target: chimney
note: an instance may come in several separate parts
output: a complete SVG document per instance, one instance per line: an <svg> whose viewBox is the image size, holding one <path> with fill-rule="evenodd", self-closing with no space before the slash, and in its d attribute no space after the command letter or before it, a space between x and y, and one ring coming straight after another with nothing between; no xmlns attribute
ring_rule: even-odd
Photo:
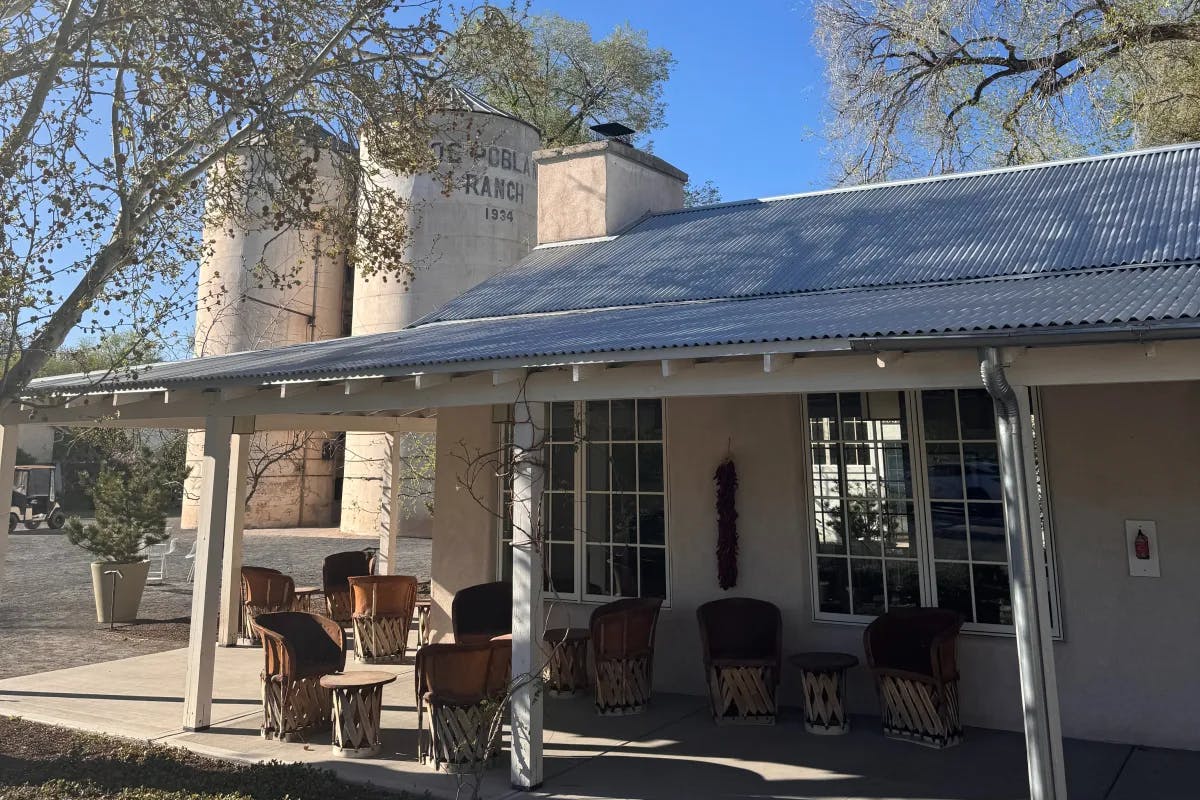
<svg viewBox="0 0 1200 800"><path fill-rule="evenodd" d="M647 213L680 209L683 205L683 188L688 176L662 159L641 151L618 139L608 139L571 146L536 151L533 156L538 168L538 243L542 244L613 235Z"/></svg>

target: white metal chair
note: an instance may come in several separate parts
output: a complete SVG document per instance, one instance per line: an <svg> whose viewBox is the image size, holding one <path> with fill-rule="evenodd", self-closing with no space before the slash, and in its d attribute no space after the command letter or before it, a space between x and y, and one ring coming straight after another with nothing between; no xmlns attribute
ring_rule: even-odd
<svg viewBox="0 0 1200 800"><path fill-rule="evenodd" d="M197 542L194 540L189 551L184 557L189 561L189 568L186 583L192 583L194 578L196 552L197 550Z"/></svg>
<svg viewBox="0 0 1200 800"><path fill-rule="evenodd" d="M150 562L150 568L147 575L147 580L161 583L166 580L168 572L167 567L167 557L176 551L176 543L173 538L164 543L147 546L142 552Z"/></svg>

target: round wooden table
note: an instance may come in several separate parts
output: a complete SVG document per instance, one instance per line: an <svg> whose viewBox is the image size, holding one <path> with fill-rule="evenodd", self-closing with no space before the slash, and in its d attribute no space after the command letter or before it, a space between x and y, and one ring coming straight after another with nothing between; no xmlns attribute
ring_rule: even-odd
<svg viewBox="0 0 1200 800"><path fill-rule="evenodd" d="M836 652L806 652L790 656L787 662L801 670L804 698L806 730L811 733L825 735L840 735L849 732L849 722L845 708L845 671L858 664L858 658L852 654Z"/></svg>
<svg viewBox="0 0 1200 800"><path fill-rule="evenodd" d="M323 676L320 680L321 686L332 691L333 696L332 751L335 756L350 758L364 758L379 755L381 748L380 735L383 686L396 680L396 674L380 671L357 671Z"/></svg>
<svg viewBox="0 0 1200 800"><path fill-rule="evenodd" d="M323 592L322 588L317 586L299 586L294 588L294 593L297 600L298 610L305 611L311 613L320 613L323 605L314 606L316 601L316 597Z"/></svg>
<svg viewBox="0 0 1200 800"><path fill-rule="evenodd" d="M585 628L548 628L543 635L543 641L548 651L546 670L546 690L551 697L569 697L586 691L589 687L587 656L590 631Z"/></svg>

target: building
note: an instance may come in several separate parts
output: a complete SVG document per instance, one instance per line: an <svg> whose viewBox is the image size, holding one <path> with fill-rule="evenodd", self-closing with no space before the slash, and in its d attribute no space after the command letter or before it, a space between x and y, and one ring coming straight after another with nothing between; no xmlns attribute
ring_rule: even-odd
<svg viewBox="0 0 1200 800"><path fill-rule="evenodd" d="M354 160L365 180L407 202L409 237L404 256L412 275L371 275L348 265L346 255L354 246L316 224L279 231L270 218L211 222L204 236L215 244L199 270L194 355L218 355L397 330L425 316L462 292L521 259L536 244L536 173L531 156L541 140L537 129L460 88L446 93L430 126L437 132L430 144L441 165L431 174L400 174L373 159L366 134L358 151L320 130L311 143L315 154L314 195L317 203L345 210L369 202L349 185L342 160ZM252 527L339 526L345 533L374 534L387 526L392 437L378 433L317 431L263 431L253 436L248 469L250 488L245 523ZM431 517L423 497L429 493L428 482L413 478L404 486L404 527L406 536L431 536ZM182 511L182 527L194 528L199 511L203 434L193 430L188 441L190 473ZM249 181L247 209L267 208L270 201L266 189ZM400 449L425 454L430 443L411 439L428 435L413 431L398 439ZM240 161L252 170L259 152L253 144L240 148ZM264 280L264 273L287 279Z"/></svg>
<svg viewBox="0 0 1200 800"><path fill-rule="evenodd" d="M514 673L537 670L541 625L583 621L597 602L632 593L664 597L654 678L658 688L703 692L694 609L704 601L731 594L768 598L783 610L785 648L861 652L863 624L889 606L949 605L969 620L959 648L965 723L1026 732L1033 797L1065 797L1061 736L1200 750L1200 700L1191 666L1200 654L1190 613L1200 546L1192 525L1200 510L1200 429L1193 410L1200 399L1200 144L680 210L684 174L659 159L610 141L539 153L539 246L516 266L464 293L415 325L390 333L154 366L97 384L82 376L38 380L29 391L40 396L123 393L116 425L200 424L205 428L210 512L203 520L187 726L205 727L209 699L199 675L211 667L222 544L226 531L222 477L240 458L233 417L264 427L291 424L398 430L436 410L439 451L433 548L434 629L447 637L449 600L458 588L504 576L513 579ZM726 456L737 462L741 577L729 593L717 588L712 473ZM513 701L512 781L519 787L540 784L541 694L524 688ZM100 403L43 411L36 424L97 424ZM876 712L876 696L861 673L849 693L854 711ZM515 447L512 470L468 469L470 461ZM3 414L4 450L29 411ZM218 405L215 398L234 386L254 390ZM797 680L787 676L784 702L799 702ZM310 384L304 395L279 391L299 380Z"/></svg>

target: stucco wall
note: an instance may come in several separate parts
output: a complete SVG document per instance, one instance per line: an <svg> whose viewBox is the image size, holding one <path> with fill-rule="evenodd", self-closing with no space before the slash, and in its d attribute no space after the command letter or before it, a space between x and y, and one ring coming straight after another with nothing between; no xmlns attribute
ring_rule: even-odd
<svg viewBox="0 0 1200 800"><path fill-rule="evenodd" d="M1043 427L1051 489L1065 640L1055 644L1064 733L1075 737L1200 749L1200 734L1193 723L1200 711L1200 690L1193 665L1200 658L1194 568L1200 561L1200 537L1192 530L1200 516L1200 474L1195 465L1200 433L1193 411L1200 406L1200 383L1048 388L1042 392ZM793 396L671 399L666 403L671 604L662 614L654 679L659 690L703 693L695 608L711 598L742 594L771 600L783 610L785 650L838 649L862 656L862 626L812 622L806 514L802 498L799 400ZM454 483L462 469L439 469L433 569L435 598L447 604L456 587L494 578L493 524ZM1015 644L1010 637L964 635L959 648L964 720L970 725L1018 730L1021 726ZM740 585L728 594L716 586L712 471L731 447L739 472ZM1156 519L1162 560L1162 579L1129 578L1124 550L1123 519ZM459 410L439 419L439 439L491 447L490 410ZM854 712L878 714L874 690L865 669L852 670L849 699ZM552 623L584 624L593 606L562 604L553 610ZM785 668L783 702L798 705L801 696L794 671Z"/></svg>

